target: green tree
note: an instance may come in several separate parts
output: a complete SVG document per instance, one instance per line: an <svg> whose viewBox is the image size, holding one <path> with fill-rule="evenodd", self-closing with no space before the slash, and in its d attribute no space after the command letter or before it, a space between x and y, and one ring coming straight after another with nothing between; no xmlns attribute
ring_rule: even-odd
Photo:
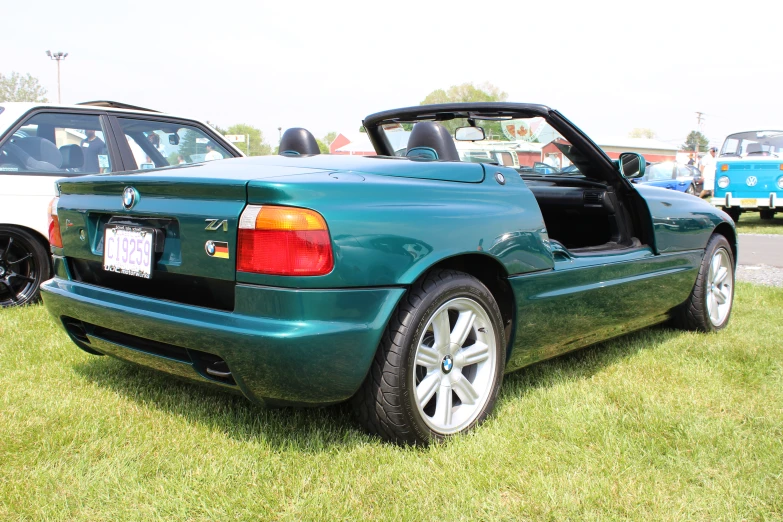
<svg viewBox="0 0 783 522"><path fill-rule="evenodd" d="M628 137L633 138L642 138L653 139L657 137L657 135L652 129L646 128L635 128L628 133Z"/></svg>
<svg viewBox="0 0 783 522"><path fill-rule="evenodd" d="M321 140L316 139L321 153L326 154L330 153L330 144L334 141L338 134L337 132L331 131L325 135Z"/></svg>
<svg viewBox="0 0 783 522"><path fill-rule="evenodd" d="M47 90L40 86L38 79L28 74L23 76L13 71L9 76L0 75L0 102L48 102L46 95Z"/></svg>
<svg viewBox="0 0 783 522"><path fill-rule="evenodd" d="M494 102L507 100L508 94L492 84L487 82L477 86L470 82L454 85L446 89L438 89L428 94L419 105L462 102ZM476 123L484 128L487 138L506 140L501 127L501 122L480 121ZM439 122L452 133L458 127L468 125L463 119Z"/></svg>
<svg viewBox="0 0 783 522"><path fill-rule="evenodd" d="M693 130L689 133L684 144L682 145L682 149L686 151L696 151L696 146L698 143L698 150L702 151L706 151L709 144L709 140L701 132Z"/></svg>
<svg viewBox="0 0 783 522"><path fill-rule="evenodd" d="M508 99L508 94L490 83L486 82L478 86L475 85L471 82L451 86L446 90L442 89L438 89L428 94L420 104L423 105L441 103L466 102L485 102L504 101Z"/></svg>
<svg viewBox="0 0 783 522"><path fill-rule="evenodd" d="M264 141L264 137L263 132L259 129L247 124L236 124L229 127L224 134L235 135L249 135L250 139L250 146L248 154L247 143L240 143L234 144L242 151L250 156L269 155L273 152L270 145Z"/></svg>

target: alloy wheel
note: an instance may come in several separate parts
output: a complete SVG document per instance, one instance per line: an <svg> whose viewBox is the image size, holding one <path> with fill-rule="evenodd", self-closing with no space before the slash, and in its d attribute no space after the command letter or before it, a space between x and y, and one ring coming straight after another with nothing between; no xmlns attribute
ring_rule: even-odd
<svg viewBox="0 0 783 522"><path fill-rule="evenodd" d="M458 432L471 424L481 413L492 393L497 362L496 335L488 314L480 304L470 298L456 298L440 306L431 317L417 345L412 376L416 405L422 418L430 429L444 435Z"/></svg>
<svg viewBox="0 0 783 522"><path fill-rule="evenodd" d="M724 248L720 248L715 251L710 262L710 266L707 281L706 304L711 323L715 326L721 326L726 319L731 309L733 296L733 272L729 254Z"/></svg>
<svg viewBox="0 0 783 522"><path fill-rule="evenodd" d="M27 303L36 292L39 283L40 269L36 266L35 257L32 247L20 238L13 235L0 235L0 306L4 307Z"/></svg>

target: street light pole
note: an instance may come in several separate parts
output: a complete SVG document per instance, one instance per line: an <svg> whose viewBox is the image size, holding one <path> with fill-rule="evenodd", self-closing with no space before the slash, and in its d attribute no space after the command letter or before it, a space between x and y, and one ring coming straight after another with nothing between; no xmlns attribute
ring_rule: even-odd
<svg viewBox="0 0 783 522"><path fill-rule="evenodd" d="M60 70L60 62L65 59L68 55L68 53L58 52L53 53L48 49L45 54L50 57L51 60L56 60L57 64L57 72L58 94L58 104L61 104L61 93Z"/></svg>

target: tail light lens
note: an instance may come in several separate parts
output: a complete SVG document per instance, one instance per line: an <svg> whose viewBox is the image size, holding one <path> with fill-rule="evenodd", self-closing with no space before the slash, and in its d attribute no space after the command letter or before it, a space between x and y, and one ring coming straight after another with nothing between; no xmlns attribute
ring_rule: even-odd
<svg viewBox="0 0 783 522"><path fill-rule="evenodd" d="M241 272L294 276L316 276L328 274L334 267L330 236L324 218L316 212L308 209L266 205L262 206L250 205L245 208L240 218L238 236L237 270Z"/></svg>
<svg viewBox="0 0 783 522"><path fill-rule="evenodd" d="M48 236L50 245L55 247L62 248L62 240L58 215L57 206L59 199L60 198L56 197L50 201L48 208Z"/></svg>

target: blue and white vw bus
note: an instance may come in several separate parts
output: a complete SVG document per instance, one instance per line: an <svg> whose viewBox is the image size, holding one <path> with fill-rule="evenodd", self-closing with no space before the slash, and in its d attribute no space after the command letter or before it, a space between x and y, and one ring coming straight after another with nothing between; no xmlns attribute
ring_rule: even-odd
<svg viewBox="0 0 783 522"><path fill-rule="evenodd" d="M716 163L714 196L711 201L716 206L721 207L737 222L741 213L759 211L761 219L772 219L777 211L783 211L783 131L777 130L746 131L730 135L725 139Z"/></svg>

